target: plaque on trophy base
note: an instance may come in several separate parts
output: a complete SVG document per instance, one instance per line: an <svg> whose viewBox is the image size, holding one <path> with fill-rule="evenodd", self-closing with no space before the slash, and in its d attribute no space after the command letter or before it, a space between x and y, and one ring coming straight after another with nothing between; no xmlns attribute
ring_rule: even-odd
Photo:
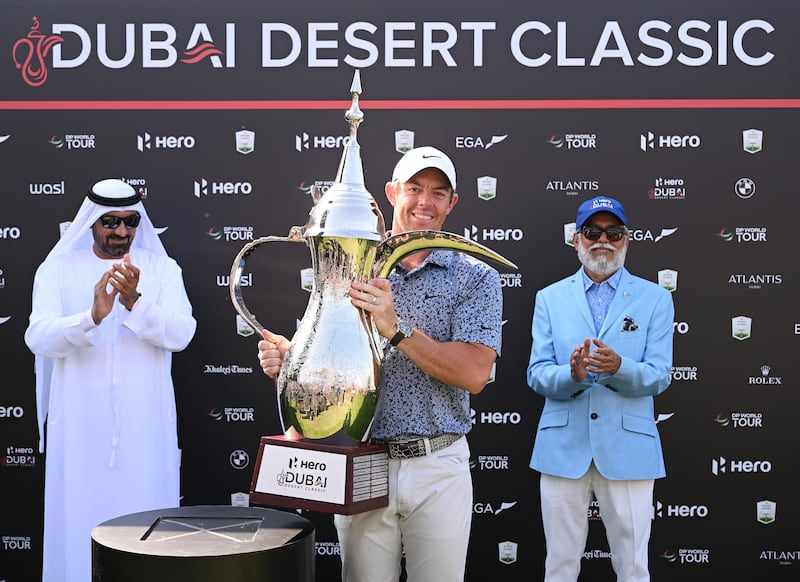
<svg viewBox="0 0 800 582"><path fill-rule="evenodd" d="M325 444L316 439L292 438L285 435L262 436L250 491L250 501L260 504L328 513L350 515L386 506L388 502L388 457L386 446L369 444L345 445Z"/></svg>

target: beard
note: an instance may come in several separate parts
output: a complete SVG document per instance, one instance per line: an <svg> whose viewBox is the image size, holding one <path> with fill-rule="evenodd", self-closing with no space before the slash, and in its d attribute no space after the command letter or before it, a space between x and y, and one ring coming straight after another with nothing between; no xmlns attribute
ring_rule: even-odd
<svg viewBox="0 0 800 582"><path fill-rule="evenodd" d="M578 250L578 256L581 263L588 271L604 276L611 275L624 265L627 251L627 244L620 249L606 243L593 243L585 246L580 242ZM606 255L594 256L592 252L595 249L606 249L611 252L610 256Z"/></svg>

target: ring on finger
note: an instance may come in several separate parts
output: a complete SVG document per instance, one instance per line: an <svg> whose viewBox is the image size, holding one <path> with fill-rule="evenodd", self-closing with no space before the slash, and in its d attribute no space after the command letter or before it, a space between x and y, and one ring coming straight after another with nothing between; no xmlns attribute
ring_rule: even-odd
<svg viewBox="0 0 800 582"><path fill-rule="evenodd" d="M377 296L372 296L372 303L374 306L377 302Z"/></svg>

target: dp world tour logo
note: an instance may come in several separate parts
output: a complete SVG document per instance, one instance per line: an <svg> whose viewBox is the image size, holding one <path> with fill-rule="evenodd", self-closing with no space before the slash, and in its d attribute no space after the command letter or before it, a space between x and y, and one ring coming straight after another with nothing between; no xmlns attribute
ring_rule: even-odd
<svg viewBox="0 0 800 582"><path fill-rule="evenodd" d="M12 52L16 68L21 70L22 77L26 84L33 87L39 87L46 82L48 73L45 58L52 47L59 43L64 42L64 38L58 35L46 35L39 30L40 24L38 17L34 16L32 25L26 37L20 39L13 45Z"/></svg>

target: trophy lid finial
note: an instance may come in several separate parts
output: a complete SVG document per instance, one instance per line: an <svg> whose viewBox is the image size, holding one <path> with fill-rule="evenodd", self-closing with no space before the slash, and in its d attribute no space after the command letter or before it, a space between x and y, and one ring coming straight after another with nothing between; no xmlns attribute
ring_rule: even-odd
<svg viewBox="0 0 800 582"><path fill-rule="evenodd" d="M305 236L329 236L346 237L381 241L385 236L385 226L383 217L373 197L366 189L357 131L365 116L359 107L359 98L362 90L359 70L355 70L350 90L352 97L350 108L345 112L345 118L350 127L350 134L344 146L340 162L334 183L322 197L316 200L305 229Z"/></svg>

